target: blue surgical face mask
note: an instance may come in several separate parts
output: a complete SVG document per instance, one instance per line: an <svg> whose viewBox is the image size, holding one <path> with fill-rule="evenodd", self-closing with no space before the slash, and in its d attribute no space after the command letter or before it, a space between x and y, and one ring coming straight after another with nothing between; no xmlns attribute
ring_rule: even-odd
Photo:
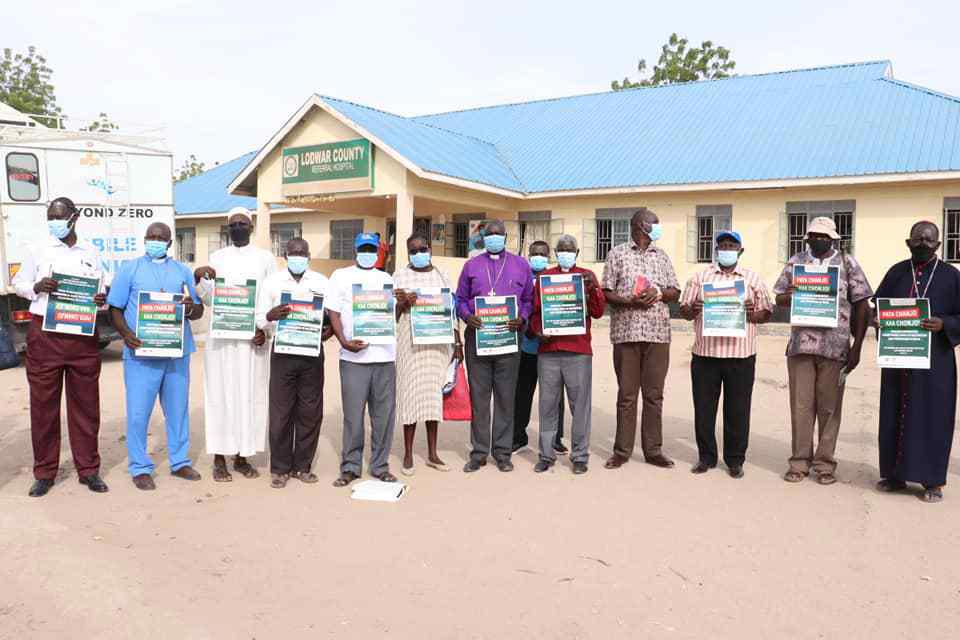
<svg viewBox="0 0 960 640"><path fill-rule="evenodd" d="M727 267L733 266L737 263L739 255L739 251L733 250L717 250L717 261L720 266Z"/></svg>
<svg viewBox="0 0 960 640"><path fill-rule="evenodd" d="M556 253L559 266L563 269L570 269L576 264L577 252L569 252L565 251Z"/></svg>
<svg viewBox="0 0 960 640"><path fill-rule="evenodd" d="M431 252L418 252L410 255L410 261L413 267L420 269L428 266L431 261Z"/></svg>
<svg viewBox="0 0 960 640"><path fill-rule="evenodd" d="M490 253L500 253L505 248L505 235L495 234L490 235L485 235L483 239L485 249Z"/></svg>
<svg viewBox="0 0 960 640"><path fill-rule="evenodd" d="M376 252L369 252L367 253L357 253L356 260L358 266L365 269L370 269L376 264L378 256Z"/></svg>
<svg viewBox="0 0 960 640"><path fill-rule="evenodd" d="M307 269L309 265L309 258L305 256L293 255L287 255L287 263L288 269L292 274L299 275L304 273Z"/></svg>
<svg viewBox="0 0 960 640"><path fill-rule="evenodd" d="M549 262L547 257L539 255L529 256L529 261L531 268L534 272L538 272L542 271L547 268Z"/></svg>
<svg viewBox="0 0 960 640"><path fill-rule="evenodd" d="M653 243L657 241L662 237L662 228L660 223L651 223L651 229L647 235Z"/></svg>
<svg viewBox="0 0 960 640"><path fill-rule="evenodd" d="M168 246L167 242L158 240L145 240L145 251L148 256L153 259L159 259L166 256Z"/></svg>
<svg viewBox="0 0 960 640"><path fill-rule="evenodd" d="M50 234L56 238L61 240L67 237L71 230L71 225L69 224L69 220L61 219L56 219L52 220L48 220L48 227Z"/></svg>

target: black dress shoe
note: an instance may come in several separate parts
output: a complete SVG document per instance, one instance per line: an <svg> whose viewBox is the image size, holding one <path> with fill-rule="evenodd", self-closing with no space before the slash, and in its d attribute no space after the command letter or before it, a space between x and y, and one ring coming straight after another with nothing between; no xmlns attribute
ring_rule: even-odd
<svg viewBox="0 0 960 640"><path fill-rule="evenodd" d="M479 460L472 459L467 462L463 468L464 473L470 473L474 472L478 470L482 467L486 465L486 460L481 461Z"/></svg>
<svg viewBox="0 0 960 640"><path fill-rule="evenodd" d="M698 461L698 463L691 468L691 472L695 474L701 474L705 473L716 466L716 464L709 464L703 461Z"/></svg>
<svg viewBox="0 0 960 640"><path fill-rule="evenodd" d="M524 449L528 446L528 442L525 442L521 443L514 443L512 446L512 453L516 453Z"/></svg>
<svg viewBox="0 0 960 640"><path fill-rule="evenodd" d="M542 473L548 471L552 467L554 463L547 460L541 459L534 465L534 472L538 473Z"/></svg>
<svg viewBox="0 0 960 640"><path fill-rule="evenodd" d="M199 481L202 477L200 473L190 466L185 466L171 472L171 475L183 479L190 481Z"/></svg>
<svg viewBox="0 0 960 640"><path fill-rule="evenodd" d="M558 440L554 442L554 451L559 455L565 455L569 452L568 448L564 445L562 441Z"/></svg>
<svg viewBox="0 0 960 640"><path fill-rule="evenodd" d="M661 454L656 455L645 459L645 462L654 466L665 468L672 468L675 464L672 460Z"/></svg>
<svg viewBox="0 0 960 640"><path fill-rule="evenodd" d="M37 479L31 487L28 494L31 497L41 497L47 494L54 484L54 480L50 479Z"/></svg>
<svg viewBox="0 0 960 640"><path fill-rule="evenodd" d="M499 471L504 472L511 472L514 470L514 466L509 459L505 459L497 462L497 467Z"/></svg>
<svg viewBox="0 0 960 640"><path fill-rule="evenodd" d="M107 485L96 473L88 476L79 478L79 482L87 486L90 491L100 493L104 493L109 490Z"/></svg>
<svg viewBox="0 0 960 640"><path fill-rule="evenodd" d="M728 473L732 478L739 479L743 477L744 475L743 469L741 465L733 465L728 467Z"/></svg>
<svg viewBox="0 0 960 640"><path fill-rule="evenodd" d="M586 473L588 470L588 466L586 462L575 462L573 465L573 473L578 475Z"/></svg>

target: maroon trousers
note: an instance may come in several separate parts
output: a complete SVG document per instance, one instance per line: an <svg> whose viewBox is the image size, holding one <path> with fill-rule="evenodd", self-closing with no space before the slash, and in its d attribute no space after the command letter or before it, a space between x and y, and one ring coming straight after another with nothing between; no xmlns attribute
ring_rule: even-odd
<svg viewBox="0 0 960 640"><path fill-rule="evenodd" d="M55 479L58 470L61 438L61 398L65 378L69 437L75 466L80 478L99 473L98 435L100 424L99 395L100 356L97 336L78 336L42 331L42 318L34 315L28 331L26 369L30 392L31 431L34 456L34 475L36 479Z"/></svg>

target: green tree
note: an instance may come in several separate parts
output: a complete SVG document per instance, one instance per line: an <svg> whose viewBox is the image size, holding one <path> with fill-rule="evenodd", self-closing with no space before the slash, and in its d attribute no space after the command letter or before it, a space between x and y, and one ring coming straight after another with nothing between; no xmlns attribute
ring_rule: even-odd
<svg viewBox="0 0 960 640"><path fill-rule="evenodd" d="M110 120L106 113L101 112L97 119L88 124L87 126L80 129L82 131L107 133L109 132L118 130L119 126Z"/></svg>
<svg viewBox="0 0 960 640"><path fill-rule="evenodd" d="M204 172L205 168L205 163L198 161L195 155L191 154L182 164L173 177L173 182L179 182L200 174Z"/></svg>
<svg viewBox="0 0 960 640"><path fill-rule="evenodd" d="M54 87L51 83L52 70L47 64L46 58L36 51L36 47L30 46L26 54L15 53L9 48L3 49L3 54L0 58L0 101L25 114L33 116L39 123L53 127L59 126L57 117L61 115L61 109L57 104Z"/></svg>
<svg viewBox="0 0 960 640"><path fill-rule="evenodd" d="M722 46L715 46L711 40L703 41L699 47L688 48L689 41L673 33L666 44L662 47L658 64L654 65L652 74L635 82L625 77L622 81L612 80L611 87L615 91L647 86L654 86L699 80L723 78L731 76L736 65L735 61L730 58L730 51ZM639 59L638 70L642 76L646 74L647 64L645 59Z"/></svg>

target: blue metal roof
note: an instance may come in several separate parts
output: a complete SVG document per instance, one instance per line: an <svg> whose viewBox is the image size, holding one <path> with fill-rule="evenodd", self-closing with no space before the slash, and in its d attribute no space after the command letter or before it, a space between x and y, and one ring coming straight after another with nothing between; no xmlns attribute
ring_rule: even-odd
<svg viewBox="0 0 960 640"><path fill-rule="evenodd" d="M236 176L255 156L257 152L251 152L233 160L221 164L198 175L174 184L174 203L176 216L185 216L226 212L234 206L243 206L255 211L257 207L256 198L228 194L227 187Z"/></svg>
<svg viewBox="0 0 960 640"><path fill-rule="evenodd" d="M329 97L323 100L424 170L526 193L658 185L670 185L960 170L960 100L892 79L888 61L880 61L600 93L406 118Z"/></svg>

